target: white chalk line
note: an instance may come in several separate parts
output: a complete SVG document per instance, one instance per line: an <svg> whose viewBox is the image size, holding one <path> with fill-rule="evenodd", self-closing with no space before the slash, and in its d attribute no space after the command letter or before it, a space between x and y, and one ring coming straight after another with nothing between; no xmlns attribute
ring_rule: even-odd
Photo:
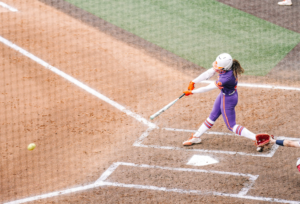
<svg viewBox="0 0 300 204"><path fill-rule="evenodd" d="M209 170L201 169L185 168L181 168L167 167L159 166L144 164L138 164L123 162L117 162L110 166L113 167L106 170L109 173L105 173L104 171L105 176L103 178L102 176L96 181L105 181L117 167L121 165L125 166L129 166L143 168L159 169L166 170L175 171L192 172L205 173L222 174L236 176L248 177L250 180L250 178L255 180L257 179L259 175L246 174L242 173L230 172L221 171Z"/></svg>
<svg viewBox="0 0 300 204"><path fill-rule="evenodd" d="M213 195L244 199L253 200L275 202L295 204L299 203L299 201L286 200L282 199L264 197L248 196L246 195L258 177L258 175L245 174L232 172L228 172L205 170L199 169L181 168L177 168L156 166L144 164L137 164L122 162L116 162L111 165L100 177L95 183L84 186L77 187L66 190L54 192L27 198L5 203L3 204L17 204L43 199L75 192L82 191L99 187L104 186L109 186L131 188L149 190L161 191L168 192L174 192L184 194L207 195ZM213 173L223 174L237 176L243 176L249 178L249 182L244 184L244 186L239 193L235 194L223 193L211 191L187 190L175 188L170 188L153 186L145 185L129 184L114 182L108 182L104 181L121 165L146 168L154 168L166 170L170 170L188 172Z"/></svg>
<svg viewBox="0 0 300 204"><path fill-rule="evenodd" d="M161 129L169 131L173 131L184 132L189 132L193 133L198 131L196 130L183 129L169 128L161 128ZM232 133L218 132L208 131L203 134L206 134L221 135L227 135L234 136L237 134Z"/></svg>
<svg viewBox="0 0 300 204"><path fill-rule="evenodd" d="M62 195L76 192L85 190L92 189L97 187L104 186L105 184L101 182L96 183L83 186L76 187L61 191L57 191L41 195L30 197L22 199L9 202L3 204L19 204L33 201L42 199L49 198Z"/></svg>
<svg viewBox="0 0 300 204"><path fill-rule="evenodd" d="M210 195L222 196L229 197L245 199L263 201L275 202L284 203L299 204L300 202L298 201L289 200L273 198L264 197L248 196L246 195L251 188L254 184L259 175L244 174L240 173L230 172L216 171L199 169L181 168L163 167L144 164L136 164L124 162L116 162L109 167L102 175L106 175L100 177L95 183L97 182L106 184L108 186L123 187L141 189L154 190L158 191L171 192L175 192L185 194ZM121 165L146 168L155 168L159 169L168 170L188 172L214 173L230 175L248 177L250 182L244 184L244 186L239 193L235 194L222 193L218 192L209 191L189 190L179 189L175 188L169 189L165 187L150 186L146 185L128 184L121 183L115 182L108 182L104 181Z"/></svg>
<svg viewBox="0 0 300 204"><path fill-rule="evenodd" d="M128 188L132 188L146 190L151 190L167 192L172 192L184 194L206 195L211 195L228 197L235 198L246 199L251 200L264 201L281 203L298 204L300 203L299 201L286 200L282 199L264 197L246 196L245 195L233 194L214 192L208 192L196 190L190 190L178 189L174 188L170 189L163 187L151 186L143 185L131 184L127 184L115 182L103 182L107 185L105 186L123 187Z"/></svg>
<svg viewBox="0 0 300 204"><path fill-rule="evenodd" d="M191 152L211 153L219 154L236 155L247 156L264 157L271 157L275 154L271 153L265 154L259 154L249 153L230 151L210 150L202 149L187 149L178 147L168 146L149 145L148 145L140 144L133 145L137 147L152 148L156 149L173 150ZM275 149L279 148L274 145L274 149L272 149L272 151L277 150Z"/></svg>
<svg viewBox="0 0 300 204"><path fill-rule="evenodd" d="M106 180L116 169L120 164L119 162L116 162L112 164L99 178L99 179L96 180L95 183L100 183Z"/></svg>
<svg viewBox="0 0 300 204"><path fill-rule="evenodd" d="M1 6L13 12L17 12L18 10L17 9L2 2L0 2L0 6Z"/></svg>
<svg viewBox="0 0 300 204"><path fill-rule="evenodd" d="M240 83L239 81L238 86L243 87L257 88L272 89L287 90L300 91L300 88L294 87L283 86L269 85L258 84L246 83ZM211 83L216 81L207 80L200 83Z"/></svg>
<svg viewBox="0 0 300 204"><path fill-rule="evenodd" d="M153 129L156 129L154 128L150 127L143 133L142 134L134 143L133 146L137 146L141 144L142 144L142 143L147 136L148 138L148 136Z"/></svg>
<svg viewBox="0 0 300 204"><path fill-rule="evenodd" d="M274 138L277 139L283 139L286 140L284 139L289 140L296 141L300 141L300 138L295 138L282 136L278 136Z"/></svg>
<svg viewBox="0 0 300 204"><path fill-rule="evenodd" d="M112 165L112 168L107 169L107 174L105 171L104 173L106 176L99 179L98 180L99 183L101 181L104 182L106 181L101 179L105 178L106 180L116 169L119 165L128 166L143 168L147 168L158 169L173 171L189 172L204 173L218 174L225 175L248 177L249 181L250 182L245 182L244 186L237 195L245 195L254 184L259 175L246 174L233 172L218 171L212 170L195 169L189 168L180 168L166 167L158 166L143 164L138 164L123 162L117 162ZM212 194L217 193L219 192L208 191L204 191L207 193L211 193ZM180 190L182 189L177 189Z"/></svg>
<svg viewBox="0 0 300 204"><path fill-rule="evenodd" d="M144 140L150 135L150 132L155 128L150 129L149 127L132 146L134 146L138 147L151 148L169 150L177 150L191 152L213 153L219 154L238 155L246 156L265 157L273 157L276 151L279 147L278 145L273 145L268 153L249 153L241 152L218 150L197 149L191 149L180 147L169 146L151 145L147 145L143 144ZM177 129L175 128L163 128L161 129L169 131L190 132L196 132L196 130ZM210 131L203 134L221 135L236 136L236 134L221 132L210 132ZM284 138L286 137L282 136L280 137Z"/></svg>
<svg viewBox="0 0 300 204"><path fill-rule="evenodd" d="M126 187L144 189L158 190L167 191L177 191L181 193L188 192L194 192L192 191L188 191L180 189L174 190L176 189L169 189L162 187L138 185L128 184L124 184L113 182L104 182L120 165L127 166L146 168L158 169L175 171L192 172L205 173L222 174L236 176L248 177L249 182L244 185L245 187L241 190L239 194L241 193L248 192L248 191L258 177L258 175L245 174L241 173L229 172L218 171L208 170L197 169L183 168L176 168L156 166L144 164L138 164L122 162L116 162L111 165L100 177L95 183L84 186L77 187L66 190L49 193L18 200L6 203L4 204L18 204L38 200L66 194L75 192L82 191L103 186L111 186ZM216 192L206 192L196 191L199 193L212 194Z"/></svg>
<svg viewBox="0 0 300 204"><path fill-rule="evenodd" d="M64 78L65 79L79 87L91 94L104 101L108 103L119 110L134 118L138 121L143 123L149 127L153 127L153 128L157 127L155 124L150 122L141 116L127 109L123 106L110 99L102 94L86 85L69 75L63 72L57 68L51 65L39 58L11 42L0 36L0 42L1 42L13 49L21 53L36 62L44 67L49 70Z"/></svg>

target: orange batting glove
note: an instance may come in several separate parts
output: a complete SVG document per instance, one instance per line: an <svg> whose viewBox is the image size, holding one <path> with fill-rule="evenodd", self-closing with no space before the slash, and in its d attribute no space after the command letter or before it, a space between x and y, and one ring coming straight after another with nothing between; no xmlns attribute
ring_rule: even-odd
<svg viewBox="0 0 300 204"><path fill-rule="evenodd" d="M186 95L184 96L188 96L193 94L192 91L188 91L190 90L182 92Z"/></svg>
<svg viewBox="0 0 300 204"><path fill-rule="evenodd" d="M195 86L194 85L195 83L191 81L189 84L188 89L190 91L194 90Z"/></svg>

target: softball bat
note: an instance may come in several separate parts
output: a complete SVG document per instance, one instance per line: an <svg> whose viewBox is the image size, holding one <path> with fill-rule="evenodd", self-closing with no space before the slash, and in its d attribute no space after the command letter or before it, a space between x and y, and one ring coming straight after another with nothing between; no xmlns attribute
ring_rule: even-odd
<svg viewBox="0 0 300 204"><path fill-rule="evenodd" d="M151 121L152 120L156 117L163 113L164 112L177 102L178 100L182 98L185 94L182 94L182 95L167 105L160 110L154 114L150 116Z"/></svg>

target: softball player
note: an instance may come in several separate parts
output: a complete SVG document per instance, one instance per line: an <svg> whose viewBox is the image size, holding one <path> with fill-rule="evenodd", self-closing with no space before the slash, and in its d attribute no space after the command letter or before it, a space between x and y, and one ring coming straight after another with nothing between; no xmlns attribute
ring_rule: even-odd
<svg viewBox="0 0 300 204"><path fill-rule="evenodd" d="M215 101L213 109L210 115L191 138L183 142L183 146L189 146L194 144L201 143L200 136L212 127L221 114L225 123L229 130L239 135L255 141L256 139L256 135L244 127L240 125L236 124L236 120L235 107L238 102L238 93L236 89L238 82L238 75L241 75L244 71L239 62L231 57L228 53L224 53L219 55L216 59L213 64L213 68L206 71L200 75L195 79L191 81L188 87L188 91L184 91L186 96L193 94L206 92L212 90L219 88L221 91L217 97ZM212 83L205 87L203 87L194 90L194 84L208 79L212 77L216 72L219 74L218 79L215 83ZM256 149L260 152L263 151L263 147L259 147Z"/></svg>
<svg viewBox="0 0 300 204"><path fill-rule="evenodd" d="M272 138L270 138L270 143L272 144L276 144L282 146L289 147L293 147L300 148L300 141L283 140L276 140ZM298 158L298 160L296 164L297 168L299 171L300 173L300 158Z"/></svg>

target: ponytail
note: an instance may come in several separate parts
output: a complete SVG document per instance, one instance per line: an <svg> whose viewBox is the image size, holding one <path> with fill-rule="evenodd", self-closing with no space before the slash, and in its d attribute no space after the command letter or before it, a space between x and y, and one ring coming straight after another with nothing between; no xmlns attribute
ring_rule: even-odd
<svg viewBox="0 0 300 204"><path fill-rule="evenodd" d="M233 58L233 63L231 68L235 77L236 78L243 73L244 73L244 70L241 66L238 60L234 59Z"/></svg>

